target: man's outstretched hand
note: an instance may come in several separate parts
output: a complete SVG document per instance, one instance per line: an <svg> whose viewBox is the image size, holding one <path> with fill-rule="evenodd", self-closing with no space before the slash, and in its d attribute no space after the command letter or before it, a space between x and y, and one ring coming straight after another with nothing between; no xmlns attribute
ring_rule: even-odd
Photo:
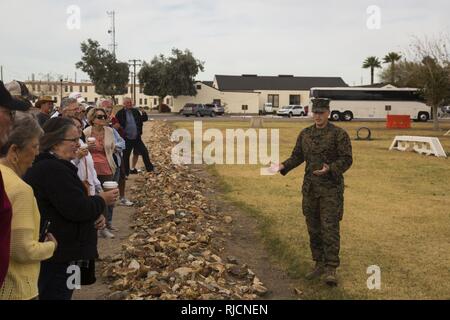
<svg viewBox="0 0 450 320"><path fill-rule="evenodd" d="M278 164L272 163L269 169L269 173L270 172L274 174L279 172L284 169L284 165L282 164Z"/></svg>
<svg viewBox="0 0 450 320"><path fill-rule="evenodd" d="M323 168L321 170L317 170L312 173L317 176L322 176L327 174L330 170L330 169L329 165L328 165L324 163Z"/></svg>

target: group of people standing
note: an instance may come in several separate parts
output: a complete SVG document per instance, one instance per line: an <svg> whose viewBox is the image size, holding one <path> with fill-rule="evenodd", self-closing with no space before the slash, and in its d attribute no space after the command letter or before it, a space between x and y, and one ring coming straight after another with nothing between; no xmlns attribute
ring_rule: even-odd
<svg viewBox="0 0 450 320"><path fill-rule="evenodd" d="M133 106L131 99L126 99L124 108L114 118L112 101L104 100L98 107L86 108L75 98L64 98L55 117L50 114L54 103L49 97L43 97L34 105L40 109L36 116L31 112L34 108L29 101L19 96L12 96L0 81L0 299L71 299L74 287L68 286L68 279L74 266L80 271L79 285L87 285L95 282L95 261L98 257L97 243L98 235L108 238L114 238L113 209L120 196L120 204L131 206L131 202L125 198L125 183L129 168L129 157L134 147L142 156L148 171L154 171L147 150L141 139L144 118ZM117 182L118 188L104 188L105 183Z"/></svg>

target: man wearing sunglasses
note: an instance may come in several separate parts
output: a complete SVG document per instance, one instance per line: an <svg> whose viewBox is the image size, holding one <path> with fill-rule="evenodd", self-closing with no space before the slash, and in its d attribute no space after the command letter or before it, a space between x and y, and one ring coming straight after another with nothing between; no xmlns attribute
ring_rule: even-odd
<svg viewBox="0 0 450 320"><path fill-rule="evenodd" d="M12 211L11 205L5 191L2 176L0 171L0 287L2 287L9 263L10 247L11 225ZM5 87L3 82L0 80L0 148L6 143L14 118L14 113L16 110L21 111L27 111L31 105L29 101L17 99L13 98Z"/></svg>

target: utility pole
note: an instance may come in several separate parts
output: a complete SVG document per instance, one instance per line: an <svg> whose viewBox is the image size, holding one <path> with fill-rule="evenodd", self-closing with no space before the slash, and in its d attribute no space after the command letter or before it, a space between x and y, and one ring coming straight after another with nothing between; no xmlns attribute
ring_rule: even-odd
<svg viewBox="0 0 450 320"><path fill-rule="evenodd" d="M60 81L60 106L62 102L63 88L62 90L63 84L63 80L61 76Z"/></svg>
<svg viewBox="0 0 450 320"><path fill-rule="evenodd" d="M115 53L117 45L116 41L115 40L115 11L108 11L107 13L108 15L111 19L111 26L109 30L108 29L108 34L111 34L112 42L110 45L113 56L116 57L116 53Z"/></svg>
<svg viewBox="0 0 450 320"><path fill-rule="evenodd" d="M129 62L129 66L133 66L133 101L136 106L136 66L141 66L141 60L134 59L130 59Z"/></svg>
<svg viewBox="0 0 450 320"><path fill-rule="evenodd" d="M0 69L0 79L3 83L3 67L1 64Z"/></svg>

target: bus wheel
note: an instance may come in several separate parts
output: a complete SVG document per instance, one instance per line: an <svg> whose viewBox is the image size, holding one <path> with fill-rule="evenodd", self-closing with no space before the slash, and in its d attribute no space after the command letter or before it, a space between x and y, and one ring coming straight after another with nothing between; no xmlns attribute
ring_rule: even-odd
<svg viewBox="0 0 450 320"><path fill-rule="evenodd" d="M339 121L341 117L340 112L336 111L334 111L332 112L330 117L332 121Z"/></svg>
<svg viewBox="0 0 450 320"><path fill-rule="evenodd" d="M344 111L343 117L344 121L351 121L353 119L353 115L350 111L346 111L345 113Z"/></svg>
<svg viewBox="0 0 450 320"><path fill-rule="evenodd" d="M419 112L418 116L418 120L422 122L425 122L429 120L429 114L425 112Z"/></svg>

